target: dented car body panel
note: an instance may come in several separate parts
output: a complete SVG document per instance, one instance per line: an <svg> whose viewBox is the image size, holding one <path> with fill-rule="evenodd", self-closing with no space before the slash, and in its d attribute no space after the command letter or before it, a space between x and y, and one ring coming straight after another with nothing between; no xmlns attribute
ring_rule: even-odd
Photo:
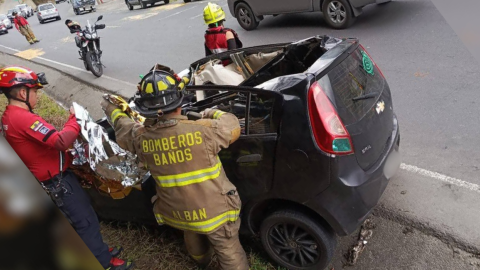
<svg viewBox="0 0 480 270"><path fill-rule="evenodd" d="M398 159L389 158L393 152L398 152L400 137L398 121L393 111L390 90L381 72L365 53L357 39L336 40L328 45L329 37L317 36L297 42L244 48L204 58L191 64L190 69L194 73L199 66L215 58L228 59L230 54L240 52L247 54L267 53L280 50L281 52L238 86L218 86L214 85L188 86L187 91L214 92L206 99L188 104L183 110L198 112L209 107L216 106L237 115L241 122L242 132L240 139L219 154L224 169L231 182L236 185L243 203L242 218L244 232L256 233L266 213L284 207L304 212L326 222L339 235L347 235L356 230L377 204L392 175L384 171L386 166L394 168L399 166ZM340 117L351 137L352 153L344 155L328 153L321 149L315 139L315 125L309 110L312 106L309 94L315 84L320 85ZM89 190L95 209L100 216L109 219L143 222L155 222L150 199L155 193L155 182L151 178L142 184L142 191L134 190L125 199L115 200L101 195L94 189ZM354 73L356 77L347 84L341 84ZM382 102L383 112L377 113L378 102ZM370 130L375 128L377 135Z"/></svg>

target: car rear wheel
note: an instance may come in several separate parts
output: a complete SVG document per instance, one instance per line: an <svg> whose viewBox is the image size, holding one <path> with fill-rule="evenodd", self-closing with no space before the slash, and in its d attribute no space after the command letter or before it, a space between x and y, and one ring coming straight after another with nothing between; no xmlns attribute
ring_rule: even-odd
<svg viewBox="0 0 480 270"><path fill-rule="evenodd" d="M349 3L345 0L326 0L322 7L324 18L329 25L333 28L338 29L343 29L347 28L354 22L355 18Z"/></svg>
<svg viewBox="0 0 480 270"><path fill-rule="evenodd" d="M45 22L43 20L39 20L39 23L42 24Z"/></svg>
<svg viewBox="0 0 480 270"><path fill-rule="evenodd" d="M61 20L61 16L59 16L55 19L57 20Z"/></svg>
<svg viewBox="0 0 480 270"><path fill-rule="evenodd" d="M125 2L127 6L127 7L129 10L133 10L133 5L131 5L128 1L128 0L125 1Z"/></svg>
<svg viewBox="0 0 480 270"><path fill-rule="evenodd" d="M141 0L140 0L140 4L142 9L146 9L147 8L147 4Z"/></svg>
<svg viewBox="0 0 480 270"><path fill-rule="evenodd" d="M165 0L164 2L165 4L169 4L170 0Z"/></svg>
<svg viewBox="0 0 480 270"><path fill-rule="evenodd" d="M263 246L272 259L281 266L294 270L313 270L324 269L331 261L335 251L336 245L336 238L334 233L328 228L309 216L303 213L291 210L279 210L269 215L262 223L260 231L260 235Z"/></svg>
<svg viewBox="0 0 480 270"><path fill-rule="evenodd" d="M235 15L241 27L248 31L256 29L258 27L259 23L256 19L254 14L251 9L247 4L243 3L239 3L236 7L235 10Z"/></svg>
<svg viewBox="0 0 480 270"><path fill-rule="evenodd" d="M192 1L190 0L184 0L184 3L188 3Z"/></svg>

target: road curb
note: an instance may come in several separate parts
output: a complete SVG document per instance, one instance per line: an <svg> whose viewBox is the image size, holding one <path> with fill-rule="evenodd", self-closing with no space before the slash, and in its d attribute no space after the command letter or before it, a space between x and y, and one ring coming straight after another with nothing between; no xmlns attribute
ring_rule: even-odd
<svg viewBox="0 0 480 270"><path fill-rule="evenodd" d="M451 247L452 249L455 247L472 254L480 255L480 247L473 244L464 239L444 230L440 226L432 224L427 221L424 221L420 219L414 218L404 213L400 210L388 209L382 205L378 205L373 211L373 215L385 219L398 223L405 226L411 227L427 235L435 237Z"/></svg>

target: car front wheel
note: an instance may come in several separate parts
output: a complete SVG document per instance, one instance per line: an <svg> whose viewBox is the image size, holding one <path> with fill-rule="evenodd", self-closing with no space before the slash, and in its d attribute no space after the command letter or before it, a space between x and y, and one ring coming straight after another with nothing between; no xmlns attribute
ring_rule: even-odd
<svg viewBox="0 0 480 270"><path fill-rule="evenodd" d="M331 261L335 251L336 245L336 238L333 231L308 215L300 212L287 209L289 210L279 210L269 215L262 223L260 231L260 235L263 246L272 259L280 265L288 269L297 270L313 270L324 269Z"/></svg>
<svg viewBox="0 0 480 270"><path fill-rule="evenodd" d="M347 28L354 22L355 18L352 10L349 3L345 0L326 0L322 6L323 14L324 18L329 25L333 28L338 29L343 29Z"/></svg>
<svg viewBox="0 0 480 270"><path fill-rule="evenodd" d="M259 23L256 19L254 14L251 9L247 4L243 3L240 3L236 6L235 11L235 15L241 27L248 31L256 29L258 27Z"/></svg>
<svg viewBox="0 0 480 270"><path fill-rule="evenodd" d="M192 1L190 0L184 0L184 3L188 3Z"/></svg>

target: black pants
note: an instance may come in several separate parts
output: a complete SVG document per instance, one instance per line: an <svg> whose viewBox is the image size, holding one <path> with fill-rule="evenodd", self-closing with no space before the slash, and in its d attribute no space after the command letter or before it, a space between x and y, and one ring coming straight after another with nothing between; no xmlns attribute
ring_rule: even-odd
<svg viewBox="0 0 480 270"><path fill-rule="evenodd" d="M111 255L108 246L104 243L101 235L99 222L95 212L90 203L89 197L82 188L75 174L68 171L63 174L63 182L66 192L61 192L61 197L63 201L63 206L59 207L60 210L70 222L74 229L103 267L107 268L111 259ZM51 185L46 187L50 189Z"/></svg>

